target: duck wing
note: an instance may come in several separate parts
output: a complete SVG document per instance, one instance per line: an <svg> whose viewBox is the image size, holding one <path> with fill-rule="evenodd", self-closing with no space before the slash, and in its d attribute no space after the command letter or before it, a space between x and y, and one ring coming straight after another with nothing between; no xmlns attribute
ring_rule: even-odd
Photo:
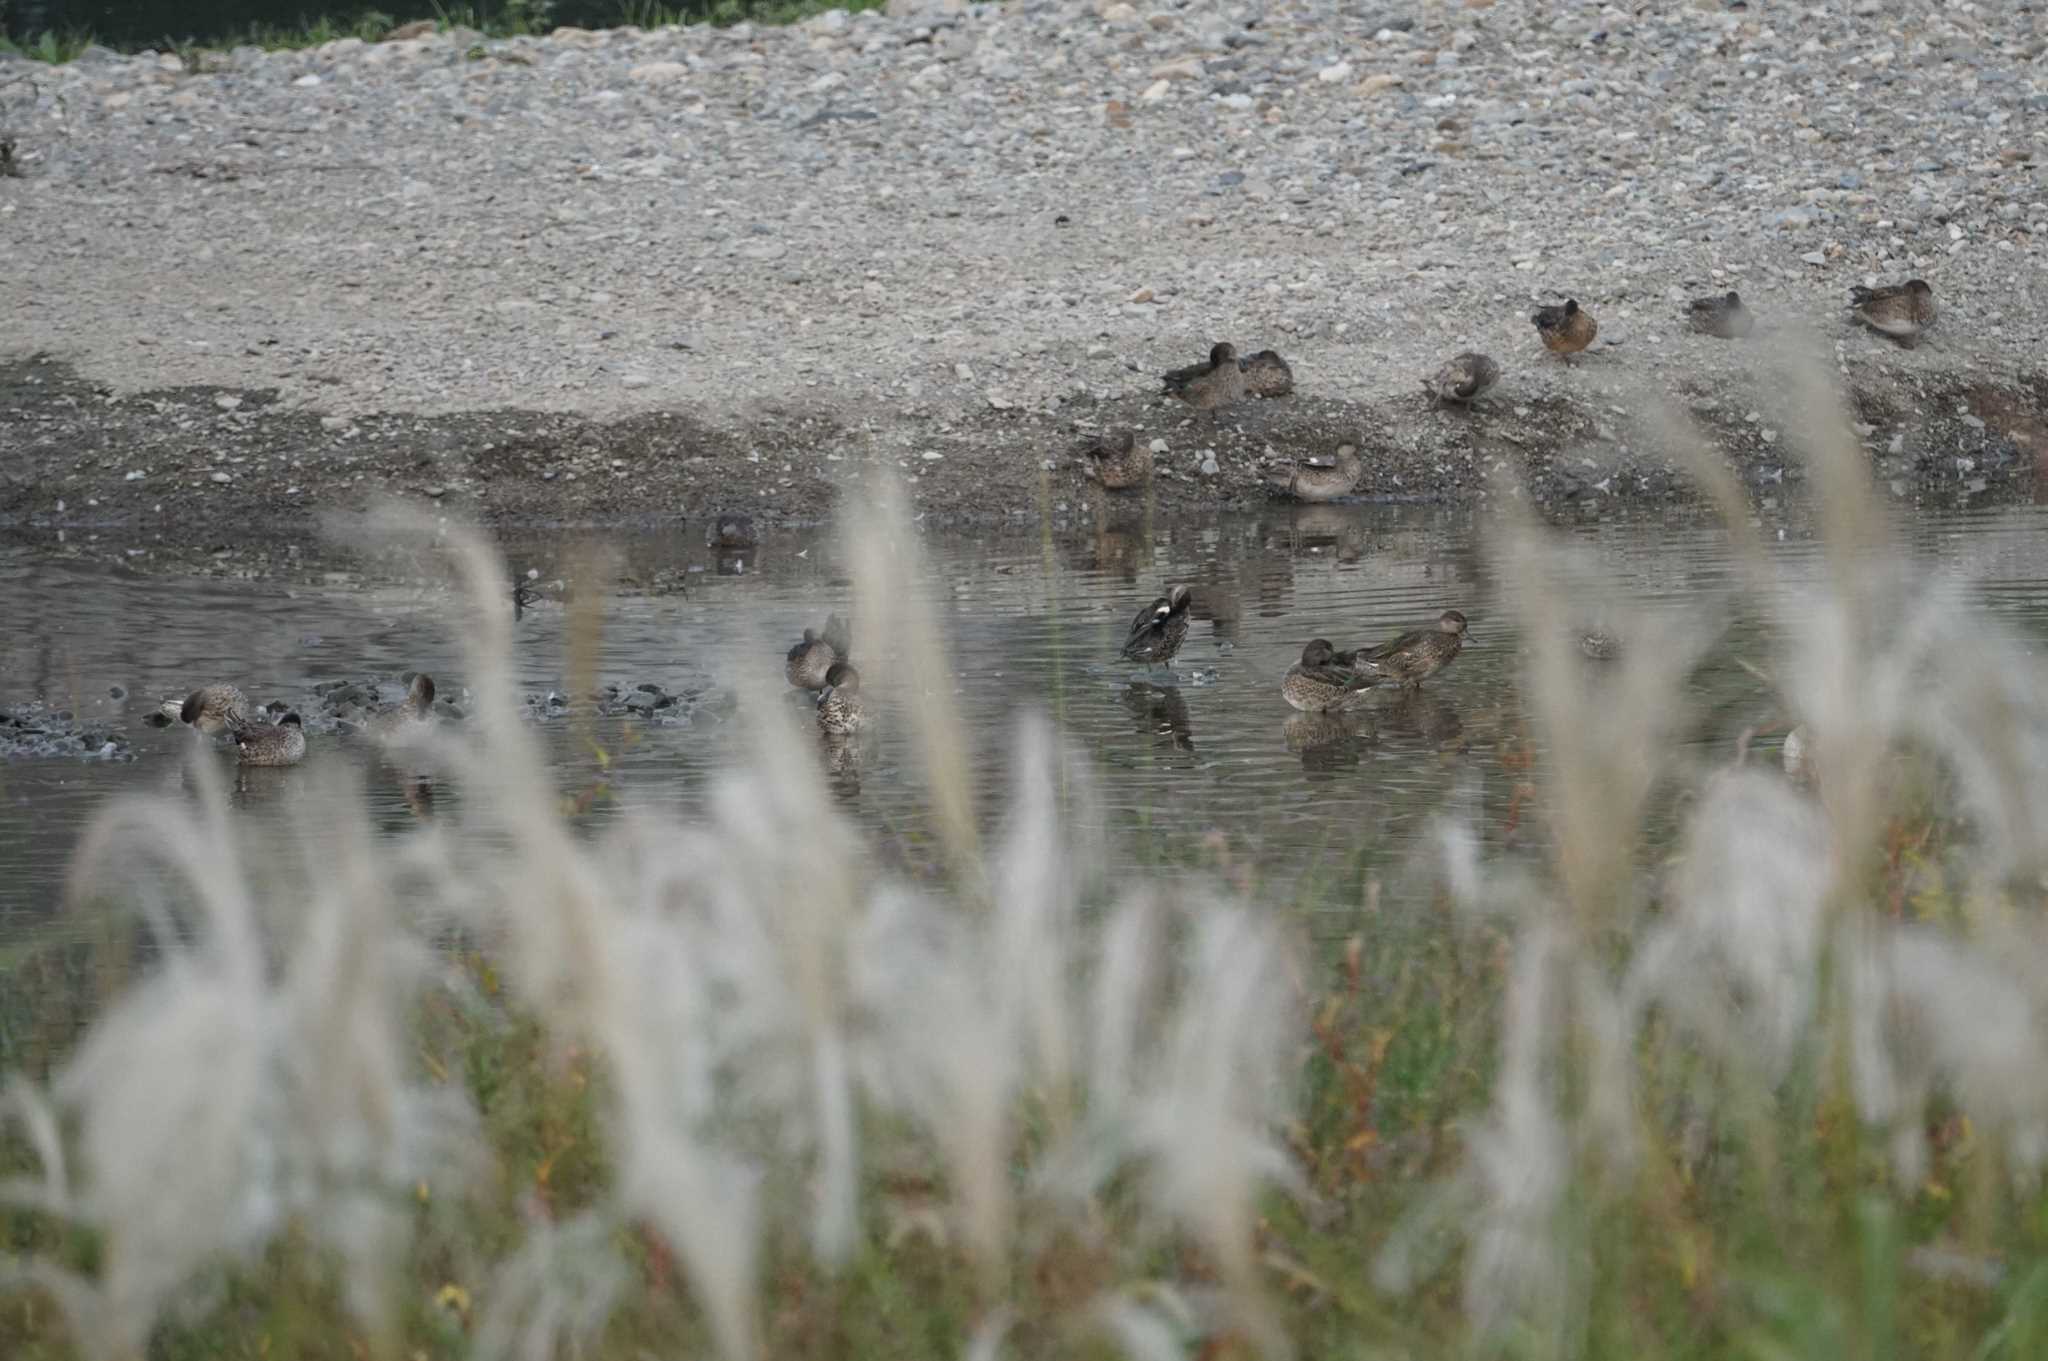
<svg viewBox="0 0 2048 1361"><path fill-rule="evenodd" d="M1406 632L1389 642L1370 648L1351 653L1354 661L1379 662L1389 657L1413 649L1435 630L1417 629Z"/></svg>
<svg viewBox="0 0 2048 1361"><path fill-rule="evenodd" d="M1122 649L1123 655L1129 655L1154 632L1160 627L1170 612L1169 602L1162 598L1142 608L1135 617Z"/></svg>

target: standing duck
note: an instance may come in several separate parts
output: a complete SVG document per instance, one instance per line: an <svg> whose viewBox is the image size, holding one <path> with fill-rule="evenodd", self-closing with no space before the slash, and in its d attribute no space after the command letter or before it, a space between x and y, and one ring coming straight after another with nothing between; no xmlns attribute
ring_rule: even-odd
<svg viewBox="0 0 2048 1361"><path fill-rule="evenodd" d="M1291 394L1295 387L1290 365L1275 351L1268 349L1256 353L1241 361L1240 366L1245 376L1245 389L1251 395L1263 398L1272 398Z"/></svg>
<svg viewBox="0 0 2048 1361"><path fill-rule="evenodd" d="M707 531L705 546L723 552L729 552L750 549L756 546L757 538L751 516L737 513L726 513L718 515Z"/></svg>
<svg viewBox="0 0 2048 1361"><path fill-rule="evenodd" d="M1222 342L1213 346L1208 363L1174 370L1162 375L1163 392L1198 410L1214 412L1243 398L1247 387L1245 372L1239 364L1232 343Z"/></svg>
<svg viewBox="0 0 2048 1361"><path fill-rule="evenodd" d="M850 630L845 621L835 613L828 616L822 631L805 628L801 641L790 648L786 655L786 677L793 687L814 691L821 690L829 683L827 677L834 663L850 659Z"/></svg>
<svg viewBox="0 0 2048 1361"><path fill-rule="evenodd" d="M1909 347L1916 343L1921 333L1935 323L1937 311L1931 288L1924 280L1912 279L1903 284L1872 289L1860 286L1851 288L1851 306L1856 320Z"/></svg>
<svg viewBox="0 0 2048 1361"><path fill-rule="evenodd" d="M1561 306L1550 306L1538 310L1531 318L1546 348L1566 359L1588 347L1597 336L1597 323L1590 313L1581 308L1575 299L1569 299Z"/></svg>
<svg viewBox="0 0 2048 1361"><path fill-rule="evenodd" d="M411 677L406 698L395 708L377 715L371 720L370 727L375 736L387 740L402 738L419 731L420 726L431 721L431 711L436 693L435 683L428 673L418 672Z"/></svg>
<svg viewBox="0 0 2048 1361"><path fill-rule="evenodd" d="M1153 452L1149 443L1141 444L1131 430L1126 429L1102 437L1079 451L1086 477L1110 491L1124 490L1150 481L1154 467Z"/></svg>
<svg viewBox="0 0 2048 1361"><path fill-rule="evenodd" d="M213 684L194 690L179 707L179 720L208 735L216 735L223 731L240 729L248 720L248 705L243 693L236 687L226 684Z"/></svg>
<svg viewBox="0 0 2048 1361"><path fill-rule="evenodd" d="M249 723L234 729L233 739L237 747L239 764L249 766L289 766L298 764L306 752L306 743L301 718L296 712L288 712L276 723Z"/></svg>
<svg viewBox="0 0 2048 1361"><path fill-rule="evenodd" d="M1306 645L1299 662L1290 667L1282 681L1281 694L1294 709L1311 713L1321 713L1347 707L1358 702L1378 678L1354 668L1350 654L1339 654L1328 640L1319 638Z"/></svg>
<svg viewBox="0 0 2048 1361"><path fill-rule="evenodd" d="M1748 337L1753 328L1753 318L1744 306L1737 292L1732 290L1723 295L1698 298L1689 302L1687 317L1691 330L1725 339Z"/></svg>
<svg viewBox="0 0 2048 1361"><path fill-rule="evenodd" d="M1446 403L1468 404L1491 388L1498 381L1499 369L1495 361L1483 353L1467 351L1455 356L1444 364L1424 386L1439 408Z"/></svg>
<svg viewBox="0 0 2048 1361"><path fill-rule="evenodd" d="M860 675L849 662L839 661L830 666L817 699L817 721L821 734L828 738L844 738L858 733L865 724L865 713L860 694Z"/></svg>
<svg viewBox="0 0 2048 1361"><path fill-rule="evenodd" d="M1353 445L1339 446L1334 464L1324 465L1303 461L1266 473L1265 481L1269 490L1306 502L1326 502L1348 494L1356 488L1363 471L1362 461Z"/></svg>
<svg viewBox="0 0 2048 1361"><path fill-rule="evenodd" d="M1139 611L1134 620L1120 653L1125 659L1157 665L1170 663L1179 650L1188 631L1192 592L1185 584L1172 587L1168 597L1159 598Z"/></svg>
<svg viewBox="0 0 2048 1361"><path fill-rule="evenodd" d="M1464 644L1468 621L1461 612L1453 609L1442 612L1435 628L1412 630L1385 644L1351 654L1353 667L1377 680L1388 680L1413 688L1455 659Z"/></svg>

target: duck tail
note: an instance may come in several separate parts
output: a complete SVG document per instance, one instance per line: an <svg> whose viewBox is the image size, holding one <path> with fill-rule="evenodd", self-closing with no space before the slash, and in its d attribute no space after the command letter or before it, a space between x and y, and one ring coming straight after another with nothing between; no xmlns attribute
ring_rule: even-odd
<svg viewBox="0 0 2048 1361"><path fill-rule="evenodd" d="M1264 476L1264 484L1269 490L1279 494L1287 495L1294 493L1296 472L1290 469L1283 471L1269 471Z"/></svg>
<svg viewBox="0 0 2048 1361"><path fill-rule="evenodd" d="M1861 285L1855 285L1850 288L1850 302L1852 306L1862 306L1874 297L1873 290Z"/></svg>

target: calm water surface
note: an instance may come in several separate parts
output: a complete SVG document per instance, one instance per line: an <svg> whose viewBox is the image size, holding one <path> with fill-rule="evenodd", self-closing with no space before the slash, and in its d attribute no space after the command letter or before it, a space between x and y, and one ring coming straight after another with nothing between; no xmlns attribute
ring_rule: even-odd
<svg viewBox="0 0 2048 1361"><path fill-rule="evenodd" d="M1487 521L1466 514L1359 506L1146 529L1141 523L1062 540L931 538L926 592L950 641L958 701L971 729L983 818L1000 817L1013 724L1029 706L1046 707L1098 764L1115 857L1129 865L1196 865L1217 846L1275 902L1362 862L1399 863L1451 798L1477 799L1491 836L1509 837L1522 727L1516 683L1521 644L1504 616L1481 542ZM0 547L9 628L0 638L0 701L45 697L128 733L139 759L125 763L0 763L0 956L66 928L60 908L64 864L86 821L107 797L131 790L179 789L190 733L143 724L156 701L207 680L232 679L255 699L306 702L316 681L424 667L459 695L464 671L429 584L354 572L314 586L153 578ZM830 531L771 537L736 576L717 571L694 527L674 536L604 537L626 589L606 610L599 673L608 682L761 687L783 699L782 652L804 627L849 606L850 588ZM1427 623L1448 606L1469 614L1478 643L1416 697L1375 702L1369 732L1353 737L1292 714L1276 682L1312 635L1354 646ZM2048 638L2048 511L2023 508L1923 518L1910 529L1911 551L1978 579L1986 607L2027 633ZM1624 521L1573 531L1618 591L1661 611L1722 610L1737 575L1718 530ZM591 735L615 755L614 800L692 815L744 736L729 707L710 704L683 727L600 721ZM884 857L915 869L934 858L902 697L882 683L870 701L881 721L842 806L871 832ZM1696 674L1697 741L1709 749L1777 716L1771 697L1734 659L1768 660L1776 603L1730 623L1726 644ZM1196 588L1196 615L1173 688L1138 685L1114 653L1138 606L1181 580ZM352 739L316 734L307 763L359 761L379 825L395 833L432 810ZM515 626L517 675L536 694L564 685L567 613L544 602ZM241 817L274 819L300 771L254 773L236 792ZM546 727L563 789L585 787L597 771L587 744L559 721ZM552 578L588 540L569 535L512 541L509 556ZM1819 572L1817 546L1795 541L1773 547L1794 582ZM855 655L873 674L885 673L890 640L863 635L855 618ZM681 588L635 593L635 581Z"/></svg>

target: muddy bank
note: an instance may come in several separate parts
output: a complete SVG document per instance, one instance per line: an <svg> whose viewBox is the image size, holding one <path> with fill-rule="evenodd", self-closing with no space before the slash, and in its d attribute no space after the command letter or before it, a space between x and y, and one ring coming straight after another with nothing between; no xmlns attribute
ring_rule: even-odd
<svg viewBox="0 0 2048 1361"><path fill-rule="evenodd" d="M1486 498L1504 472L1552 514L1568 517L1687 502L1692 494L1638 411L1616 401L1522 400L1510 389L1469 410L1433 410L1424 395L1363 403L1301 395L1242 404L1217 420L1153 397L1067 402L1060 415L993 408L921 421L845 408L758 407L744 420L704 421L687 412L648 412L605 421L562 412L495 410L455 414L338 416L281 405L273 391L195 386L117 396L47 355L0 362L0 528L19 535L99 533L135 537L137 543L201 548L313 535L324 512L359 510L389 496L442 507L496 528L590 525L709 527L719 513L746 513L762 528L822 521L885 466L900 476L928 527L973 527L1045 519L1079 525L1127 505L1178 518L1266 502L1265 475L1300 456L1330 456L1349 443L1364 454L1359 500L1463 502ZM2048 441L2048 382L1976 383L1961 375L1928 373L1849 388L1857 430L1876 477L1902 499L1948 505L2031 497ZM1804 475L1779 413L1709 390L1667 398L1737 467L1763 510L1795 496ZM1160 449L1151 490L1106 494L1086 479L1075 449L1092 430L1127 426Z"/></svg>

